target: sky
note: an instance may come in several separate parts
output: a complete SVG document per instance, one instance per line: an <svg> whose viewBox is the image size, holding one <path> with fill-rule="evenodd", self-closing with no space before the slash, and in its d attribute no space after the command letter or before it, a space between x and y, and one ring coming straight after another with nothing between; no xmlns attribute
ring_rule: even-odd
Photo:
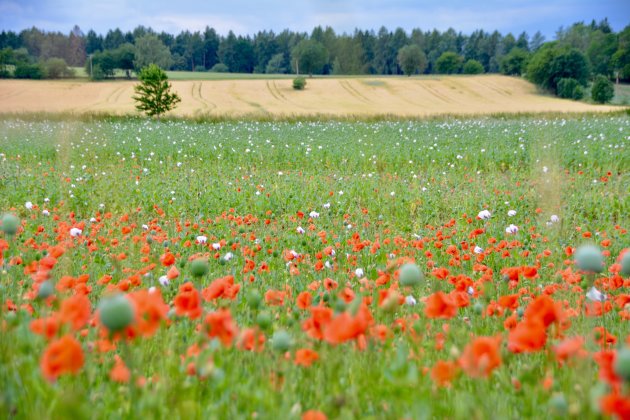
<svg viewBox="0 0 630 420"><path fill-rule="evenodd" d="M34 26L47 31L69 32L76 23L86 33L90 28L102 34L117 27L126 32L140 25L175 34L183 30L202 30L208 25L224 36L231 29L238 35L253 34L261 30L281 31L285 29L310 33L315 26L330 26L338 33L352 33L355 28L378 30L382 25L393 31L399 26L409 32L413 28L446 30L450 27L467 34L477 29L517 34L527 30L530 36L539 30L550 41L560 26L566 27L578 21L600 20L607 17L613 29L617 32L630 24L630 0L379 0L204 0L0 0L0 30L18 31Z"/></svg>

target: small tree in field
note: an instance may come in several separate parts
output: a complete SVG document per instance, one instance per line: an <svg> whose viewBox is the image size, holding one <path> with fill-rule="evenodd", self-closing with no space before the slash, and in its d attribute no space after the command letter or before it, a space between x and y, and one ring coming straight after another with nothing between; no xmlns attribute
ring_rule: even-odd
<svg viewBox="0 0 630 420"><path fill-rule="evenodd" d="M167 74L155 64L151 64L145 67L139 72L138 77L141 83L134 88L137 95L132 98L137 102L136 108L140 111L145 113L149 116L155 116L159 119L162 114L175 108L176 104L180 102L181 98L175 92L171 93L171 85L168 81Z"/></svg>

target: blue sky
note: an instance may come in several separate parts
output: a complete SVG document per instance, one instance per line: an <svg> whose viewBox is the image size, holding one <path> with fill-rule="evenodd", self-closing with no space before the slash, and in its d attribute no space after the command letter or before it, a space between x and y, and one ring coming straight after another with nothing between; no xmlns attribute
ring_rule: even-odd
<svg viewBox="0 0 630 420"><path fill-rule="evenodd" d="M467 34L477 29L517 34L525 30L531 35L538 29L549 39L553 39L555 32L561 25L567 26L577 21L599 20L607 16L614 30L618 31L630 23L630 0L445 0L439 1L417 0L265 0L254 1L238 0L168 0L0 0L0 29L18 31L32 26L67 33L77 23L85 33L91 28L100 33L118 27L125 31L141 25L173 33L184 29L201 30L208 25L225 35L230 28L238 34L252 34L260 30L280 31L286 28L293 30L310 32L315 25L330 26L338 32L352 32L356 28L377 30L383 25L392 30L399 26L408 31L414 28L447 30L450 26Z"/></svg>

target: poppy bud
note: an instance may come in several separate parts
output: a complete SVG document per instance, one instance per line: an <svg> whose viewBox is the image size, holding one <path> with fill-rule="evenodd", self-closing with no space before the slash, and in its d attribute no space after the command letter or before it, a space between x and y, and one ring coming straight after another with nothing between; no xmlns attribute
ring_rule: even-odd
<svg viewBox="0 0 630 420"><path fill-rule="evenodd" d="M192 275L195 277L201 277L207 274L209 270L209 268L207 260L202 258L197 258L191 262L190 270Z"/></svg>
<svg viewBox="0 0 630 420"><path fill-rule="evenodd" d="M284 352L288 351L291 345L291 337L288 332L283 330L279 330L274 333L272 337L272 348L277 351L284 353Z"/></svg>
<svg viewBox="0 0 630 420"><path fill-rule="evenodd" d="M8 235L15 235L19 227L20 222L19 218L12 214L5 214L2 218L2 224L1 229Z"/></svg>
<svg viewBox="0 0 630 420"><path fill-rule="evenodd" d="M581 245L577 250L575 254L575 259L577 267L581 270L588 272L596 273L600 273L603 269L603 257L599 248L593 245Z"/></svg>
<svg viewBox="0 0 630 420"><path fill-rule="evenodd" d="M408 263L403 265L400 269L399 276L399 281L401 286L409 286L413 287L416 286L423 280L424 276L420 269L419 269L417 265L410 263Z"/></svg>
<svg viewBox="0 0 630 420"><path fill-rule="evenodd" d="M257 309L260 305L262 300L262 297L259 291L254 289L249 292L247 296L247 302L249 306L253 309Z"/></svg>
<svg viewBox="0 0 630 420"><path fill-rule="evenodd" d="M99 307L99 316L101 321L106 328L112 332L116 332L122 330L132 323L134 316L134 310L128 298L121 294L101 300Z"/></svg>
<svg viewBox="0 0 630 420"><path fill-rule="evenodd" d="M614 371L618 376L622 378L628 383L630 383L630 347L625 347L617 352L616 359L614 365Z"/></svg>

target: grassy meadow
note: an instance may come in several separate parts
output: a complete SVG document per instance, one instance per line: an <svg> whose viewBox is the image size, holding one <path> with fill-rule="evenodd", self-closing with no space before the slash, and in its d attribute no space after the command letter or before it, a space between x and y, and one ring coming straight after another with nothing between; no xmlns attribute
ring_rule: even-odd
<svg viewBox="0 0 630 420"><path fill-rule="evenodd" d="M615 372L614 357L630 344L630 278L620 272L620 253L629 246L630 208L630 119L624 115L442 119L426 121L320 122L232 122L152 121L134 118L45 120L4 117L0 120L0 210L20 218L16 234L9 234L5 215L0 236L3 266L0 275L1 332L0 337L0 413L9 418L332 418L596 418L622 410L630 388ZM585 275L574 264L574 251L588 242L603 250L604 270L598 275ZM114 334L100 314L115 294L122 294L134 317ZM400 277L401 266L414 263L423 274Z"/></svg>

